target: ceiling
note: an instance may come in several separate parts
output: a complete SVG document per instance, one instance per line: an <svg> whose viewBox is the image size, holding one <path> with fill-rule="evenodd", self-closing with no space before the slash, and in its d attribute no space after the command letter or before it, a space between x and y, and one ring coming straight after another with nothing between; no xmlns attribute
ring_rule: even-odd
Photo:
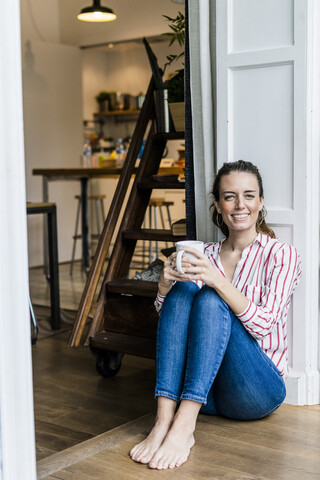
<svg viewBox="0 0 320 480"><path fill-rule="evenodd" d="M79 21L76 16L83 7L92 5L92 0L57 0L59 4L60 34L62 43L83 46L97 45L111 42L120 45L123 41L139 39L144 36L148 37L157 37L162 33L168 30L167 23L163 16L164 15L175 17L179 11L184 10L184 5L175 3L171 0L101 0L101 4L110 8L118 15L117 20L112 22L106 22L99 24Z"/></svg>

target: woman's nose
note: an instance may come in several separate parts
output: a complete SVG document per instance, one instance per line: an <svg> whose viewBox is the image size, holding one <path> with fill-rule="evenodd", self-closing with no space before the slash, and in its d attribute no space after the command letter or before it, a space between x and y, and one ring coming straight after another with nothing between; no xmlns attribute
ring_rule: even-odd
<svg viewBox="0 0 320 480"><path fill-rule="evenodd" d="M244 199L241 197L237 197L236 208L240 209L244 208Z"/></svg>

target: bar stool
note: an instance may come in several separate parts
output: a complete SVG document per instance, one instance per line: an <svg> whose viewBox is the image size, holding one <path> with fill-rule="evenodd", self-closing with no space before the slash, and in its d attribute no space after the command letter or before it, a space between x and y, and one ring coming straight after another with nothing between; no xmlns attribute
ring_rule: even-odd
<svg viewBox="0 0 320 480"><path fill-rule="evenodd" d="M96 219L97 233L91 233L91 239L99 239L102 229L100 226L101 224L103 226L105 220L105 216L104 205L103 200L107 197L104 195L95 194L95 195L88 195L88 201L93 201L95 210ZM79 223L81 208L81 196L76 194L75 198L78 202L75 227L75 232L73 238L72 256L71 260L70 269L70 276L72 276L76 245L77 240L82 238L82 234L78 232Z"/></svg>
<svg viewBox="0 0 320 480"><path fill-rule="evenodd" d="M169 223L169 228L171 228L171 218L170 207L174 205L174 201L167 201L163 198L153 198L149 200L148 211L148 218L149 228L158 228L158 209L160 215L161 225L164 230L166 228L165 224L163 212L163 208L165 208L167 213L167 219ZM153 259L153 242L149 240L149 263L152 263ZM145 241L143 241L142 251L143 265L145 267L145 258L146 254ZM158 241L155 241L156 251L156 255L158 259L159 256L159 245ZM144 227L146 227L146 217L144 223ZM167 241L166 246L167 248Z"/></svg>
<svg viewBox="0 0 320 480"><path fill-rule="evenodd" d="M48 238L49 264L49 274L50 288L51 310L51 316L50 323L52 329L56 330L60 328L60 301L59 278L58 251L57 225L56 204L52 203L34 203L28 202L26 205L27 213L28 215L35 214L44 214L47 216ZM34 344L35 342L38 328L30 297L29 298L29 303L30 313L35 335L32 339Z"/></svg>

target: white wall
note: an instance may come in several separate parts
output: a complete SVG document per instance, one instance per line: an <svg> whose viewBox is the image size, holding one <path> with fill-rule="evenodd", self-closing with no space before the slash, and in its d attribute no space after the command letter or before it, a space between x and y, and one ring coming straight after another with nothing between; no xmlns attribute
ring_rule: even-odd
<svg viewBox="0 0 320 480"><path fill-rule="evenodd" d="M58 0L20 0L21 24L21 33L22 39L26 39L40 41L57 43L60 42L60 31L59 8L59 4Z"/></svg>
<svg viewBox="0 0 320 480"><path fill-rule="evenodd" d="M81 79L81 60L79 48L60 44L59 0L21 0L21 24L24 122L25 140L25 158L27 201L38 202L42 200L42 186L41 177L33 177L32 168L57 167L79 165L82 146L82 102ZM70 219L75 217L75 204L74 195L79 192L79 185L58 183L51 186L49 190L51 200L57 203L59 261L70 259L72 243L73 228ZM28 236L29 266L39 265L43 264L42 249L42 229L43 217L39 215L28 217Z"/></svg>
<svg viewBox="0 0 320 480"><path fill-rule="evenodd" d="M32 169L37 168L73 166L79 166L82 147L82 120L81 63L79 48L46 42L23 40L23 90L24 112L27 201L38 202L42 200L42 177L36 177L32 175ZM58 242L59 260L64 261L70 259L74 226L70 219L75 219L76 203L73 196L80 191L79 183L69 183L58 182L50 184L49 193L49 199L57 204L58 228ZM29 260L29 266L42 265L42 216L28 216Z"/></svg>

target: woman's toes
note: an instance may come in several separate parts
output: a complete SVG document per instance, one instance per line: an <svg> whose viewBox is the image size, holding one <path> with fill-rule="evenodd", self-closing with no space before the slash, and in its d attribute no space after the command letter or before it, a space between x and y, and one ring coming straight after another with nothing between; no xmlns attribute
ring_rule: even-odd
<svg viewBox="0 0 320 480"><path fill-rule="evenodd" d="M161 459L158 463L156 468L159 470L161 470L165 468L164 463L165 462Z"/></svg>
<svg viewBox="0 0 320 480"><path fill-rule="evenodd" d="M132 448L129 454L132 459L135 455L136 450L136 446Z"/></svg>
<svg viewBox="0 0 320 480"><path fill-rule="evenodd" d="M150 453L148 454L144 454L146 455L141 456L141 458L139 458L139 462L145 464L146 464L150 462Z"/></svg>
<svg viewBox="0 0 320 480"><path fill-rule="evenodd" d="M188 456L186 457L180 457L176 462L176 466L178 467L180 466L188 460Z"/></svg>
<svg viewBox="0 0 320 480"><path fill-rule="evenodd" d="M152 458L149 463L149 467L153 469L155 469L159 468L161 458L160 458L155 454Z"/></svg>
<svg viewBox="0 0 320 480"><path fill-rule="evenodd" d="M163 470L164 469L168 469L169 465L170 462L166 460L165 460L162 465Z"/></svg>

